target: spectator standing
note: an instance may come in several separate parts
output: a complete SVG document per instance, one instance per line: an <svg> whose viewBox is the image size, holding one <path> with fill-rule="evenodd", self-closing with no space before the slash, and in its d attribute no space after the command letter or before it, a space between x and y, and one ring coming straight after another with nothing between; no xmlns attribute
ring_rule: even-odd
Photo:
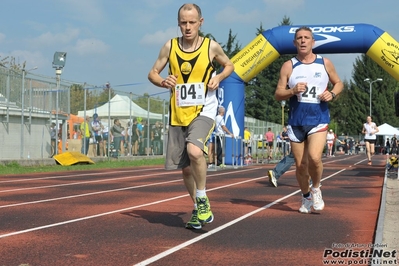
<svg viewBox="0 0 399 266"><path fill-rule="evenodd" d="M391 139L391 152L392 156L393 154L398 155L398 140L396 136L396 134L394 134L394 135Z"/></svg>
<svg viewBox="0 0 399 266"><path fill-rule="evenodd" d="M107 153L108 149L108 143L110 140L109 132L109 128L108 125L101 124L102 126L102 130L103 146L103 151L104 157L108 157L109 153Z"/></svg>
<svg viewBox="0 0 399 266"><path fill-rule="evenodd" d="M133 123L131 129L131 137L131 152L133 156L137 156L138 154L138 145L139 135L140 133L137 126L138 124L136 117L133 121Z"/></svg>
<svg viewBox="0 0 399 266"><path fill-rule="evenodd" d="M336 132L332 132L334 133L334 139L332 150L332 157L335 157L335 152L337 149L337 140L339 143L339 141L336 134L335 133Z"/></svg>
<svg viewBox="0 0 399 266"><path fill-rule="evenodd" d="M223 142L222 140L225 136L225 134L229 135L233 138L234 136L228 129L225 124L224 117L225 113L225 109L223 106L219 106L218 110L218 114L215 119L215 132L217 160L217 166L224 166L223 163L223 146L222 148Z"/></svg>
<svg viewBox="0 0 399 266"><path fill-rule="evenodd" d="M287 127L285 126L284 125L283 130L281 134L283 142L282 145L283 143L283 152L284 156L288 156L286 155L290 154L290 142L288 134Z"/></svg>
<svg viewBox="0 0 399 266"><path fill-rule="evenodd" d="M275 137L273 132L272 132L270 127L269 127L267 132L266 132L264 137L266 141L267 145L267 149L268 159L270 160L272 159L273 147L273 142Z"/></svg>
<svg viewBox="0 0 399 266"><path fill-rule="evenodd" d="M213 168L215 165L215 153L216 155L215 149L215 145L216 137L215 132L214 130L211 134L211 137L209 138L208 145L208 168Z"/></svg>
<svg viewBox="0 0 399 266"><path fill-rule="evenodd" d="M281 134L278 134L276 138L276 145L277 143L276 152L283 154L282 153L282 139ZM280 159L282 159L281 157Z"/></svg>
<svg viewBox="0 0 399 266"><path fill-rule="evenodd" d="M96 112L93 116L93 119L91 123L91 132L93 132L94 143L93 148L93 155L96 156L103 156L103 146L102 129L100 120L97 113Z"/></svg>
<svg viewBox="0 0 399 266"><path fill-rule="evenodd" d="M348 141L349 155L353 155L354 153L354 140L351 136Z"/></svg>
<svg viewBox="0 0 399 266"><path fill-rule="evenodd" d="M132 129L133 125L132 121L128 121L127 126L125 130L125 143L127 156L131 156L129 155L133 154L132 152Z"/></svg>
<svg viewBox="0 0 399 266"><path fill-rule="evenodd" d="M244 154L245 152L245 157L246 157L250 156L251 152L251 144L252 138L251 133L248 128L249 127L245 127L244 130L244 145L245 149Z"/></svg>
<svg viewBox="0 0 399 266"><path fill-rule="evenodd" d="M341 142L343 146L344 150L344 154L346 155L350 154L348 153L349 151L349 138L347 134L342 142Z"/></svg>
<svg viewBox="0 0 399 266"><path fill-rule="evenodd" d="M140 147L141 151L140 152L141 155L147 155L151 154L151 143L148 143L148 135L149 125L146 120L143 120L142 123L142 127L140 141L141 139Z"/></svg>
<svg viewBox="0 0 399 266"><path fill-rule="evenodd" d="M388 155L389 155L391 151L390 146L390 139L388 138L386 138L385 147L385 154Z"/></svg>
<svg viewBox="0 0 399 266"><path fill-rule="evenodd" d="M162 130L158 121L156 121L154 126L151 131L151 140L153 148L153 153L156 155L160 155L161 153L161 144L162 146L161 140Z"/></svg>
<svg viewBox="0 0 399 266"><path fill-rule="evenodd" d="M56 153L56 136L57 132L56 123L52 122L50 127L50 131L51 147L51 153L50 158L52 158Z"/></svg>
<svg viewBox="0 0 399 266"><path fill-rule="evenodd" d="M143 146L142 133L143 129L142 118L140 117L138 117L137 120L138 137L138 153L139 155L143 154L142 149L143 151Z"/></svg>
<svg viewBox="0 0 399 266"><path fill-rule="evenodd" d="M90 141L91 134L90 127L90 117L88 116L87 115L85 121L80 124L80 129L82 140L82 144L81 153L87 155L88 153Z"/></svg>
<svg viewBox="0 0 399 266"><path fill-rule="evenodd" d="M119 119L117 118L114 119L114 124L111 129L111 133L113 136L113 140L115 152L113 155L114 158L118 158L119 155L121 151L121 145L123 138L122 132L124 131L124 127L121 126L121 123Z"/></svg>

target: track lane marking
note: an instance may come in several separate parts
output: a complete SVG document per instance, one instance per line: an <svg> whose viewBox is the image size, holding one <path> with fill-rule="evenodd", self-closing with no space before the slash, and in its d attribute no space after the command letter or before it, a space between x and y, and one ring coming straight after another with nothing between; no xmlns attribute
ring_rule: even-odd
<svg viewBox="0 0 399 266"><path fill-rule="evenodd" d="M107 193L120 191L139 188L147 187L166 184L170 183L179 182L183 180L181 179L182 178L170 181L159 182L148 184L129 187L100 191L80 194L61 197L46 199L34 201L18 203L0 206L0 210L2 208L6 208L19 206L33 204L48 202L60 200L69 199L87 196L102 194ZM217 176L218 176L230 174L230 172L224 172L217 174L211 175L208 177ZM244 172L255 169L260 169L258 168L253 168L245 170L239 172ZM143 176L138 176L141 177L145 177L150 176L152 175L147 175Z"/></svg>
<svg viewBox="0 0 399 266"><path fill-rule="evenodd" d="M5 183L21 182L26 181L30 181L43 180L52 179L63 178L74 177L77 175L75 172L74 174L57 176L51 176L36 178L29 178L12 180L8 180L0 181L0 184ZM94 176L102 175L118 173L131 172L133 171L138 172L152 170L166 170L163 168L150 168L148 169L144 169L132 170L134 169L126 170L122 170L106 172L95 172L78 174L80 176L89 176L96 175Z"/></svg>
<svg viewBox="0 0 399 266"><path fill-rule="evenodd" d="M61 222L36 227L18 231L13 232L0 235L0 239L8 237L25 233L31 232L63 225L77 222L87 220L104 216L117 213L124 212L135 209L139 208L158 204L178 199L189 196L189 193L162 200L156 201L135 206L120 209L112 211L97 214L83 217L69 220ZM265 176L255 178L238 182L231 184L208 190L208 191L220 189L231 186L256 181L256 180L265 178Z"/></svg>
<svg viewBox="0 0 399 266"><path fill-rule="evenodd" d="M222 230L227 228L251 216L269 208L286 199L291 197L296 194L302 191L299 189L268 204L255 210L233 220L209 231L203 234L167 250L134 265L137 266L141 266L148 265L165 257L184 248L210 236L217 233ZM337 172L326 177L321 180L322 181L326 180L346 170L345 168Z"/></svg>

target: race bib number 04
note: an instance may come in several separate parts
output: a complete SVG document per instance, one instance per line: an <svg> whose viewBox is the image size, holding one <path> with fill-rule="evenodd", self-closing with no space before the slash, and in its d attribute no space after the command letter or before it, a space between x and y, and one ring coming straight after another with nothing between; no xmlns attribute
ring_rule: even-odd
<svg viewBox="0 0 399 266"><path fill-rule="evenodd" d="M176 85L175 89L176 105L180 107L187 106L205 105L205 92L204 83L186 83L184 84L180 84Z"/></svg>

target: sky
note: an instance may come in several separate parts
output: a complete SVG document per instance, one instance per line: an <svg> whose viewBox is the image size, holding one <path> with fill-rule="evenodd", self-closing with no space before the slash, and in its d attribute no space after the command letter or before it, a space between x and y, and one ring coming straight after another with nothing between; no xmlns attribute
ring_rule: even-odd
<svg viewBox="0 0 399 266"><path fill-rule="evenodd" d="M22 0L2 0L2 22L0 26L0 59L7 57L15 58L15 63L21 64L26 61L26 70L33 75L55 77L55 70L52 66L54 52L67 52L66 63L60 79L79 84L88 84L101 87L108 81L115 90L130 92L137 95L146 93L163 98L169 97L164 89L156 87L149 82L147 76L156 59L163 44L171 38L181 35L177 22L177 10L186 1L174 0ZM398 0L348 0L323 1L319 0L225 0L221 1L199 0L194 2L201 7L204 20L201 30L214 36L219 43L226 44L230 29L243 48L254 39L261 24L264 30L275 28L281 23L284 17L288 17L294 25L352 24L359 23L371 24L390 34L395 40L399 40L398 14ZM350 80L354 61L361 54L329 54L323 55L332 60L341 79ZM168 75L164 69L162 76Z"/></svg>

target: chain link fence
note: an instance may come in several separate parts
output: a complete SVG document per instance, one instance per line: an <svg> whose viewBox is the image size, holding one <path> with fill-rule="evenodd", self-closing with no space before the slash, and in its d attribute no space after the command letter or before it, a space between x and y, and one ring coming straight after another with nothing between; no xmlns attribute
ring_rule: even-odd
<svg viewBox="0 0 399 266"><path fill-rule="evenodd" d="M0 132L0 137L2 140L2 152L0 157L4 159L47 158L51 152L49 129L51 121L59 116L59 120L66 119L69 109L69 85L62 83L58 84L55 79L47 78L45 79L39 76L34 75L29 71L9 68L0 68L0 118L2 125Z"/></svg>
<svg viewBox="0 0 399 266"><path fill-rule="evenodd" d="M94 108L81 110L76 114L70 114L70 103L71 99L70 90L71 86L76 84L60 79L36 75L33 70L24 70L0 67L0 117L1 123L0 138L2 142L2 151L0 159L6 160L27 159L42 159L67 151L82 151L82 139L80 132L80 128L85 116L89 116L89 123L93 122L93 115L97 114L102 126L101 132L91 132L92 136L89 140L89 148L87 152L89 156L108 156L116 150L112 142L112 138L105 141L107 135L112 128L116 119L120 121L124 135L119 156L148 155L164 154L167 138L168 110L169 102L165 98L164 92L154 95L144 96L121 90L130 84L118 85L111 88L114 96L102 102L95 103ZM265 154L264 134L270 126L277 137L282 130L282 125L245 117L245 124L250 130L252 134L252 149L258 154ZM57 142L52 147L51 134L51 123L58 124ZM139 122L143 126L136 140L133 136L133 129L135 121ZM91 86L84 84L78 84L82 86L84 90L89 90Z"/></svg>
<svg viewBox="0 0 399 266"><path fill-rule="evenodd" d="M139 95L129 92L118 90L118 86L129 86L127 85L117 85L112 88L113 97L109 94L108 99L104 102L96 102L94 108L86 110L82 110L77 113L78 117L88 117L90 125L97 125L99 130L93 130L87 155L91 157L102 156L120 157L142 155L163 155L166 143L165 136L167 134L168 110L169 102L158 97L152 97L149 95ZM81 146L79 127L81 120L74 125L73 134L74 138L69 141L69 150L79 150ZM117 131L118 138L116 143L114 137L113 130Z"/></svg>

